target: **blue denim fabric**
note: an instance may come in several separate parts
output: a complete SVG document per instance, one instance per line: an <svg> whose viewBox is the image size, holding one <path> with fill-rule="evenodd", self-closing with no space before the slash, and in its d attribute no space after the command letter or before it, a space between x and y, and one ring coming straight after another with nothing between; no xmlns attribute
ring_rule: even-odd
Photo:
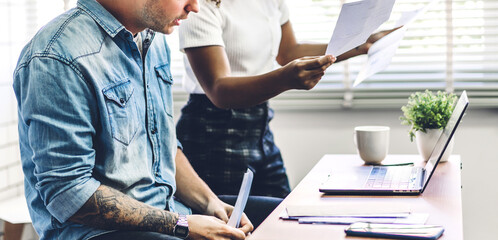
<svg viewBox="0 0 498 240"><path fill-rule="evenodd" d="M138 200L159 208L188 214L191 210L181 205L176 204L172 196L176 190L174 157L179 146L175 134L171 89L170 59L169 50L164 35L147 30L141 33L145 45L150 44L143 64L140 53L131 34L108 12L94 0L79 0L77 7L61 15L42 28L23 50L14 73L14 88L18 103L20 149L25 180L25 192L34 226L42 239L85 239L106 231L76 224L67 221L89 198L101 184L114 188Z"/></svg>

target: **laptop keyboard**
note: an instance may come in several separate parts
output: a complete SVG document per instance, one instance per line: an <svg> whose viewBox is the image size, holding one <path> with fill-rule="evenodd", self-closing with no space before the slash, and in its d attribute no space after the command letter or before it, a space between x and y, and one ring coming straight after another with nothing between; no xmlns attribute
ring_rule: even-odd
<svg viewBox="0 0 498 240"><path fill-rule="evenodd" d="M416 181L414 181L421 170L421 168L411 167L389 167L375 166L370 173L369 177L366 183L366 188L385 189L410 189L414 187Z"/></svg>

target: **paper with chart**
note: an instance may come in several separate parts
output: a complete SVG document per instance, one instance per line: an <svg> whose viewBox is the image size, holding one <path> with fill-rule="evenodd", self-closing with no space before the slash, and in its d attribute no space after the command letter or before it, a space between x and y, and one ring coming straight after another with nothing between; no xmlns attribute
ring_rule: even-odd
<svg viewBox="0 0 498 240"><path fill-rule="evenodd" d="M377 41L370 48L368 52L368 58L367 62L359 72L352 87L358 86L361 82L375 74L387 68L391 62L392 58L396 52L405 34L408 24L414 21L429 9L429 7L439 1L437 0L432 0L424 7L411 11L403 12L401 17L396 23L394 28L401 27Z"/></svg>
<svg viewBox="0 0 498 240"><path fill-rule="evenodd" d="M338 56L366 42L369 36L383 23L389 19L395 0L365 0L361 1L348 3L343 4L341 10L337 23L330 41L327 47L326 54L330 54L334 56Z"/></svg>
<svg viewBox="0 0 498 240"><path fill-rule="evenodd" d="M250 191L253 179L253 172L249 169L247 169L247 171L244 175L240 190L233 210L230 218L228 222L228 225L234 227L239 227L240 220L242 215L249 196Z"/></svg>

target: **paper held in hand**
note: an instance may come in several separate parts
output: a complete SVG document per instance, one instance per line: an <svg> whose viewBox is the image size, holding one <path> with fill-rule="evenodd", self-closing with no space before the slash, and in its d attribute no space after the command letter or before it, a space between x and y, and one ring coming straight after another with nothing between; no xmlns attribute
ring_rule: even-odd
<svg viewBox="0 0 498 240"><path fill-rule="evenodd" d="M244 175L242 183L236 202L234 209L232 213L228 222L228 225L234 227L239 227L240 220L242 215L249 196L254 174L253 173L250 169L247 169L247 171Z"/></svg>
<svg viewBox="0 0 498 240"><path fill-rule="evenodd" d="M382 71L388 67L399 46L401 41L404 37L408 25L414 21L427 11L432 6L438 2L438 0L432 0L423 7L412 11L403 12L402 15L395 24L394 28L401 27L375 42L368 51L368 59L366 63L359 72L354 82L353 87L357 86L366 79L381 71Z"/></svg>
<svg viewBox="0 0 498 240"><path fill-rule="evenodd" d="M331 39L327 47L326 54L330 54L334 56L338 56L366 42L369 36L382 24L387 21L390 17L395 0L364 0L362 1L352 2L343 4Z"/></svg>

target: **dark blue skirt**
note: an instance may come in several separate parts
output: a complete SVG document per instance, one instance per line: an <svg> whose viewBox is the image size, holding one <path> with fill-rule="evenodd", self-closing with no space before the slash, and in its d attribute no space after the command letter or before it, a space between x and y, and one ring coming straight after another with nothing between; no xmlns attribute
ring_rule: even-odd
<svg viewBox="0 0 498 240"><path fill-rule="evenodd" d="M273 111L266 102L253 107L241 109L219 109L203 94L191 94L189 100L182 110L182 114L177 124L177 136L183 146L183 151L200 177L206 182L217 195L237 195L246 169L250 168L255 173L251 191L251 195L260 196L284 197L291 191L280 152L274 142L273 135L269 128L269 123L273 116Z"/></svg>

